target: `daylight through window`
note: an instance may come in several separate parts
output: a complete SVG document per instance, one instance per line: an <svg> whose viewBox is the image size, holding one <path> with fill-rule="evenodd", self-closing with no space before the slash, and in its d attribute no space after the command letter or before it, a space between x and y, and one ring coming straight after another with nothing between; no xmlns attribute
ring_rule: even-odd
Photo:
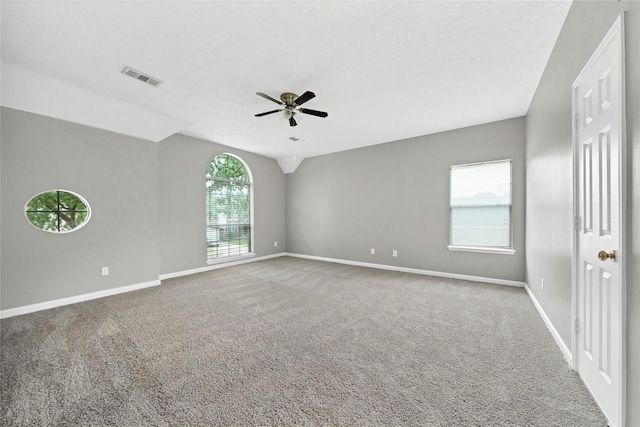
<svg viewBox="0 0 640 427"><path fill-rule="evenodd" d="M251 213L251 185L250 178L242 162L236 157L226 154L215 156L207 168L206 181L206 226L207 260L213 260L226 257L238 256L250 253L252 244L251 239L252 234Z"/></svg>
<svg viewBox="0 0 640 427"><path fill-rule="evenodd" d="M30 223L39 229L50 232L59 233L69 232L77 229L84 225L89 219L90 215L90 211L88 203L80 196L74 193L62 190L51 190L37 195L30 199L25 206L25 214Z"/></svg>
<svg viewBox="0 0 640 427"><path fill-rule="evenodd" d="M450 172L450 249L469 247L470 248L493 248L512 249L512 160L505 160L476 164L452 166Z"/></svg>

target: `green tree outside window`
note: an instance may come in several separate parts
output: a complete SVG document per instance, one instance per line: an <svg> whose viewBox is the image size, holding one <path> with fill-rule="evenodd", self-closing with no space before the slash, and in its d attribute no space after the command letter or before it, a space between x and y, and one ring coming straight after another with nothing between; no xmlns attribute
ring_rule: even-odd
<svg viewBox="0 0 640 427"><path fill-rule="evenodd" d="M251 181L246 169L241 160L229 154L222 154L214 157L207 167L206 180L206 220L207 256L208 260L224 257L243 255L251 252Z"/></svg>
<svg viewBox="0 0 640 427"><path fill-rule="evenodd" d="M88 204L83 198L76 194L62 190L52 190L37 195L30 199L26 206L25 210L26 216L32 225L42 230L50 232L68 232L77 229L86 223L90 216L90 210Z"/></svg>

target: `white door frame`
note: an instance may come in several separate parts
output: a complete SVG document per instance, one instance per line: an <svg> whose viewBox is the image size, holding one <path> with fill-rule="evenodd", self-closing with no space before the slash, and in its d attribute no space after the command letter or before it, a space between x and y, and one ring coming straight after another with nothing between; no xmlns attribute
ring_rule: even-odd
<svg viewBox="0 0 640 427"><path fill-rule="evenodd" d="M578 302L577 298L579 261L578 256L578 241L581 224L578 200L579 178L578 152L581 143L577 139L576 127L577 123L577 102L575 94L576 87L603 52L612 42L616 43L620 65L620 74L621 80L619 98L621 103L620 114L618 121L620 140L618 166L620 183L619 196L620 251L617 258L620 270L620 314L621 318L620 339L620 376L619 380L620 390L620 401L618 405L618 417L621 426L625 426L626 404L626 329L627 320L626 299L626 222L626 122L625 118L626 106L625 98L624 39L624 14L620 14L575 81L572 86L572 115L573 121L572 132L573 154L573 212L574 222L572 268L572 327L571 346L572 356L570 361L572 368L576 369L577 342L578 322L577 324Z"/></svg>

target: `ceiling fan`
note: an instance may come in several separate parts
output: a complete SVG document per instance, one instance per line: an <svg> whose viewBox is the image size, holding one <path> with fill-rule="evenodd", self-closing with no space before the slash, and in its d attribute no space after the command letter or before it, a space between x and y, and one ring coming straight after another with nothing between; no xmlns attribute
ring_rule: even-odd
<svg viewBox="0 0 640 427"><path fill-rule="evenodd" d="M257 114L254 116L259 117L283 111L286 118L288 118L291 127L298 125L294 117L297 112L322 117L327 117L329 113L305 108L300 108L301 105L315 97L315 93L307 91L300 96L297 96L296 94L288 92L283 93L280 97L281 101L280 101L260 92L256 92L257 95L283 106L284 108Z"/></svg>

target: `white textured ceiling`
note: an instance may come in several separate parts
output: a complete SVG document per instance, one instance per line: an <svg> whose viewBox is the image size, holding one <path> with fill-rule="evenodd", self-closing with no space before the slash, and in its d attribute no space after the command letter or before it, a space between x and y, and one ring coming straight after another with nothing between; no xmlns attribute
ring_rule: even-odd
<svg viewBox="0 0 640 427"><path fill-rule="evenodd" d="M1 1L2 105L156 141L178 132L278 159L285 172L291 172L302 158L525 115L570 5L570 1L392 1L370 2L348 1L261 1L257 2L181 1L71 1L41 2ZM278 114L257 118L253 115L279 107L254 93L261 91L277 99L282 92L304 93L308 89L317 95L305 107L329 112L328 119L298 114L298 126L293 128ZM157 89L120 73L126 65L165 81Z"/></svg>

